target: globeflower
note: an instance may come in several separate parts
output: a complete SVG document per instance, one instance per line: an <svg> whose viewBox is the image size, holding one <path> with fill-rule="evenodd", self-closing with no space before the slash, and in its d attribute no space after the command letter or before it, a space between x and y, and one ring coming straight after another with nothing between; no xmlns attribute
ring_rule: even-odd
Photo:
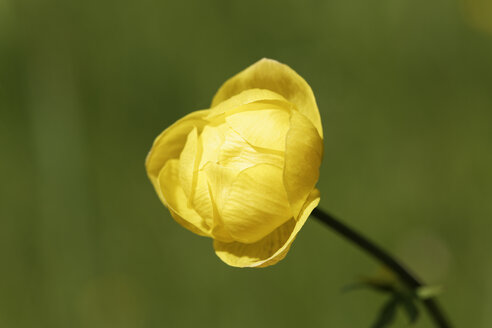
<svg viewBox="0 0 492 328"><path fill-rule="evenodd" d="M262 59L225 82L218 90L209 109L196 111L185 116L163 131L155 140L146 160L147 173L160 199L178 223L196 234L212 238L215 251L218 257L229 265L239 267L263 267L274 264L284 258L297 234L319 202L319 191L314 187L319 177L319 171L323 150L323 135L320 116L312 90L305 80L289 67L272 59Z"/></svg>

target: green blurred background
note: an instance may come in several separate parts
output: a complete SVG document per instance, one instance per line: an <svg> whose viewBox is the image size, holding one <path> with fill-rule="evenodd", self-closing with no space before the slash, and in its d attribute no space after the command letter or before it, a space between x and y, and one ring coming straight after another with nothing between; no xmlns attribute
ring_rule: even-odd
<svg viewBox="0 0 492 328"><path fill-rule="evenodd" d="M268 269L234 269L223 264L213 253L211 240L193 235L174 222L157 198L144 172L144 159L155 136L174 121L193 110L207 108L221 82L264 56L289 64L309 82L316 95L325 130L325 154L319 186L322 193L321 205L396 253L429 282L446 286L440 299L457 327L492 327L492 223L492 4L491 0L273 1L124 1L0 0L0 327L369 327L386 297L367 290L343 294L342 287L378 271L378 264L314 220L308 221L285 260ZM399 312L396 327L407 327L407 319ZM432 327L424 315L415 327Z"/></svg>

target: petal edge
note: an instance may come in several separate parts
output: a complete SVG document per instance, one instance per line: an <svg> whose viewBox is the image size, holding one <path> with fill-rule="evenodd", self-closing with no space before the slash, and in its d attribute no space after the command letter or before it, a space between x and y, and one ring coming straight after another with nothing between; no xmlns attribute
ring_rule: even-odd
<svg viewBox="0 0 492 328"><path fill-rule="evenodd" d="M275 60L263 58L239 73L227 80L219 89L215 95L212 102L212 107L248 89L264 89L272 91L282 96L296 106L298 110L310 120L316 128L321 137L323 137L323 133L320 115L312 89L306 81L296 72L290 67Z"/></svg>
<svg viewBox="0 0 492 328"><path fill-rule="evenodd" d="M310 194L297 220L292 219L280 227L271 234L256 243L250 244L245 244L236 242L226 243L214 240L214 247L216 254L222 261L231 266L238 267L266 267L277 263L285 257L289 249L297 234L305 223L313 209L319 204L320 198L319 190L314 189Z"/></svg>

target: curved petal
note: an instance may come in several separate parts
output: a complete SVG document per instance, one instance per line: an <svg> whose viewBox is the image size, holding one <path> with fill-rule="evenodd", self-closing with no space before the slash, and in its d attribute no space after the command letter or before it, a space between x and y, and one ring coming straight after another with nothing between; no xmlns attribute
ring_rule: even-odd
<svg viewBox="0 0 492 328"><path fill-rule="evenodd" d="M235 171L212 162L208 162L199 174L203 172L207 179L209 185L214 215L214 220L212 234L213 238L226 242L231 242L233 239L225 227L221 218L221 211L226 200L229 189L233 182L236 176Z"/></svg>
<svg viewBox="0 0 492 328"><path fill-rule="evenodd" d="M287 108L291 108L292 106L283 96L270 90L254 88L250 88L247 90L241 90L227 98L221 99L223 100L217 102L213 101L210 112L207 118L209 119L238 108L239 107L250 104L260 101L267 102L276 102L281 104Z"/></svg>
<svg viewBox="0 0 492 328"><path fill-rule="evenodd" d="M214 248L217 255L222 261L231 266L238 267L265 267L276 263L284 258L296 236L308 218L313 209L318 205L320 199L318 190L314 189L310 194L298 218L289 220L270 234L256 243L248 244L236 242L226 243L216 240L214 242Z"/></svg>
<svg viewBox="0 0 492 328"><path fill-rule="evenodd" d="M192 194L191 206L201 217L205 222L206 226L210 227L214 227L214 215L213 200L211 196L211 192L207 177L204 172L197 172L196 179L196 185L193 187L195 188Z"/></svg>
<svg viewBox="0 0 492 328"><path fill-rule="evenodd" d="M285 190L283 184L282 169L268 164L259 164L244 170L238 175L229 189L227 197L221 212L221 218L226 228L235 240L244 243L252 243L261 239L273 231L292 217L291 211Z"/></svg>
<svg viewBox="0 0 492 328"><path fill-rule="evenodd" d="M200 157L203 152L203 148L213 147L214 145L199 144L199 141L196 127L194 127L188 135L186 143L179 158L179 178L180 184L188 200L188 206L194 209L199 214L209 227L213 227L213 208L209 190L208 182L205 174L200 174L199 169ZM204 132L208 129L206 125L203 130Z"/></svg>
<svg viewBox="0 0 492 328"><path fill-rule="evenodd" d="M231 129L229 129L226 134L225 142L223 144L220 149L219 162L222 165L237 171L238 172L258 164L260 163L273 165L283 169L284 163L283 155L275 152L266 152L253 147L244 140L238 133Z"/></svg>
<svg viewBox="0 0 492 328"><path fill-rule="evenodd" d="M203 110L199 111L196 111L185 116L166 129L156 138L150 151L147 156L145 164L147 173L152 183L156 185L159 173L169 159L178 158L186 142L189 132L195 127L200 131L207 122L204 118L209 114L209 110Z"/></svg>
<svg viewBox="0 0 492 328"><path fill-rule="evenodd" d="M217 163L219 160L220 148L223 143L225 139L226 132L230 129L225 123L218 126L205 126L199 138L199 142L201 146L201 157L198 169L202 169L208 162Z"/></svg>
<svg viewBox="0 0 492 328"><path fill-rule="evenodd" d="M180 184L184 191L187 197L191 200L193 196L192 192L196 183L196 171L195 166L197 166L196 162L198 161L197 157L198 153L198 136L196 127L194 127L187 137L187 140L180 155L179 160L179 178Z"/></svg>
<svg viewBox="0 0 492 328"><path fill-rule="evenodd" d="M273 109L262 109L264 110L259 110L240 112L226 117L226 121L232 129L238 133L251 145L258 147L281 151L285 151L285 140L288 129L289 131L290 116L288 111Z"/></svg>
<svg viewBox="0 0 492 328"><path fill-rule="evenodd" d="M284 176L284 183L294 215L298 214L306 200L318 180L319 176L319 168L322 160L323 146L322 140L316 129L308 119L303 115L297 112L292 112L290 128L287 134L286 141Z"/></svg>
<svg viewBox="0 0 492 328"><path fill-rule="evenodd" d="M288 66L273 60L264 58L242 71L225 82L219 89L212 102L212 107L246 90L256 88L270 90L282 96L297 107L298 111L304 115L311 121L318 131L319 135L323 136L321 121L319 112L312 89L304 79Z"/></svg>
<svg viewBox="0 0 492 328"><path fill-rule="evenodd" d="M236 176L236 172L230 168L224 167L215 163L209 162L204 166L203 171L207 177L212 191L213 198L215 202L220 213L225 203L229 189L233 182Z"/></svg>
<svg viewBox="0 0 492 328"><path fill-rule="evenodd" d="M179 176L179 159L172 159L167 161L164 167L161 171L157 179L156 190L164 204L168 207L176 221L186 228L197 234L205 236L210 236L210 228L198 213L194 209L189 206L188 198L180 185Z"/></svg>

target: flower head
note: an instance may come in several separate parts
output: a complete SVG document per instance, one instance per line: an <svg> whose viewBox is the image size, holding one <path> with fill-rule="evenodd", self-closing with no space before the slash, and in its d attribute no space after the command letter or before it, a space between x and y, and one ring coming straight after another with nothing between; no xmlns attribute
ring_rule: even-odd
<svg viewBox="0 0 492 328"><path fill-rule="evenodd" d="M270 59L262 59L225 82L214 97L210 109L193 112L179 120L161 133L156 139L146 160L147 173L158 195L175 220L187 229L200 235L213 238L215 253L228 265L240 267L261 267L271 265L284 258L296 235L319 202L319 191L315 188L322 156L322 127L318 109L311 89L304 79L286 65Z"/></svg>

